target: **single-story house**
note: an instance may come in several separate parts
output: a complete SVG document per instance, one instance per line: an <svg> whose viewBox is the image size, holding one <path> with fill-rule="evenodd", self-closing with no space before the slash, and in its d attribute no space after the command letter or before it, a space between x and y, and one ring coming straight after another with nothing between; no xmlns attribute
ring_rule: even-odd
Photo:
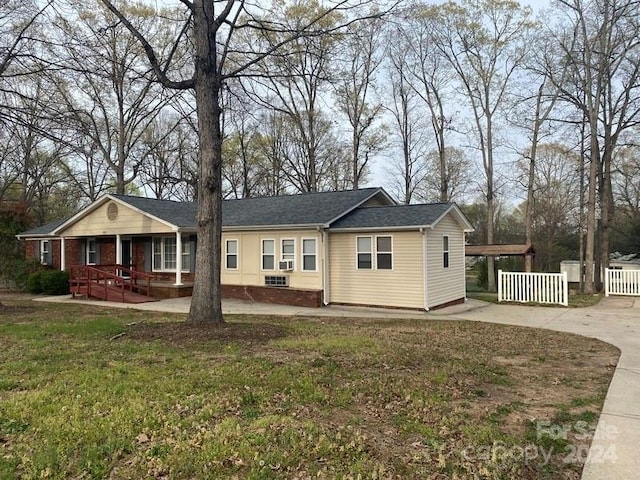
<svg viewBox="0 0 640 480"><path fill-rule="evenodd" d="M223 201L222 270L223 297L308 306L342 304L421 309L427 310L465 300L465 232L473 231L471 224L454 202L399 206L381 187L356 190L230 200ZM96 266L107 265L123 266L153 276L151 295L161 297L189 295L191 291L197 245L196 204L121 195L106 194L69 218L33 229L18 235L26 244L27 255L55 268L64 270L76 265Z"/></svg>

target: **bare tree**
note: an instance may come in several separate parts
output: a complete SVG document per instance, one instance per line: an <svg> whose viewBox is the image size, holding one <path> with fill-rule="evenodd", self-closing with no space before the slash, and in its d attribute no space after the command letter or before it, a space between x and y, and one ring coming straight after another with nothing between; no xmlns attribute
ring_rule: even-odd
<svg viewBox="0 0 640 480"><path fill-rule="evenodd" d="M198 238L198 248L196 254L197 269L195 275L192 301L188 321L195 323L222 323L220 270L221 271L222 152L221 117L222 112L220 93L226 81L239 75L302 36L315 36L327 31L321 24L322 20L336 11L349 9L348 2L338 2L330 9L321 11L307 22L289 31L276 43L263 50L247 45L238 53L232 40L237 29L278 30L280 26L271 22L266 14L260 20L253 15L254 6L241 1L228 0L224 1L180 0L188 12L188 21L175 39L176 48L186 40L185 35L192 21L193 30L190 39L193 43L194 53L194 75L186 79L172 80L171 66L173 48L164 56L159 56L158 51L124 14L110 0L102 0L138 40L143 46L155 74L165 87L176 89L194 89L196 94L199 144L198 163L198 206L197 210Z"/></svg>
<svg viewBox="0 0 640 480"><path fill-rule="evenodd" d="M460 3L450 2L440 7L438 21L434 23L434 38L436 46L452 67L465 94L466 102L471 109L474 132L477 137L486 183L484 192L487 203L487 244L494 243L494 228L496 193L494 153L497 145L494 128L514 80L516 72L521 65L526 51L527 32L534 25L530 19L530 10L508 0L464 0ZM493 257L488 257L488 289L495 292L495 269Z"/></svg>
<svg viewBox="0 0 640 480"><path fill-rule="evenodd" d="M376 124L382 112L382 104L370 102L375 84L375 77L383 60L381 44L383 31L382 21L375 17L348 30L344 37L341 53L343 57L338 66L340 72L333 83L337 106L340 112L346 116L350 127L351 152L350 157L351 187L356 190L368 174L371 158L386 147L384 127Z"/></svg>

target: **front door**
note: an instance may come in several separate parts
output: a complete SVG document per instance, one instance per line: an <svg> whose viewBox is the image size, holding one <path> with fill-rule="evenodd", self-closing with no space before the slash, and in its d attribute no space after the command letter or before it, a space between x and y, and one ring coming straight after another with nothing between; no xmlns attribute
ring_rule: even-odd
<svg viewBox="0 0 640 480"><path fill-rule="evenodd" d="M121 253L122 257L121 260L121 265L128 268L131 268L132 250L132 244L131 239L121 239ZM123 277L129 277L129 271L123 271L122 274Z"/></svg>

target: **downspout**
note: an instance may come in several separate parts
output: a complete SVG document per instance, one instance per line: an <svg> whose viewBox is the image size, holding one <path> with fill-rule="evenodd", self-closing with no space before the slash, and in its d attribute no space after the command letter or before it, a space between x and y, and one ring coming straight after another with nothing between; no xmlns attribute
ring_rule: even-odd
<svg viewBox="0 0 640 480"><path fill-rule="evenodd" d="M423 245L423 253L422 257L423 267L423 280L424 302L424 309L427 313L429 311L428 294L428 280L427 257L427 233L426 228L422 227L421 226L420 231L422 233L423 239L422 243Z"/></svg>
<svg viewBox="0 0 640 480"><path fill-rule="evenodd" d="M322 274L323 292L323 303L326 307L330 302L329 281L329 253L328 236L328 232L324 229L322 229L323 256L323 270Z"/></svg>

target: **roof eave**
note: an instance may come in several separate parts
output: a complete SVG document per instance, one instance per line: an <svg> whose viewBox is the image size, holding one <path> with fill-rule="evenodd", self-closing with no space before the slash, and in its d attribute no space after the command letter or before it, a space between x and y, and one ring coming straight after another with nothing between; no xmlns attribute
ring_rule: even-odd
<svg viewBox="0 0 640 480"><path fill-rule="evenodd" d="M433 225L402 225L398 226L386 226L364 227L336 227L328 228L329 232L342 233L358 232L375 231L419 231L425 229L429 229L433 228Z"/></svg>
<svg viewBox="0 0 640 480"><path fill-rule="evenodd" d="M312 224L297 224L275 225L258 225L222 226L222 232L234 231L255 230L290 230L313 229L326 228L326 225L321 223L316 223Z"/></svg>

